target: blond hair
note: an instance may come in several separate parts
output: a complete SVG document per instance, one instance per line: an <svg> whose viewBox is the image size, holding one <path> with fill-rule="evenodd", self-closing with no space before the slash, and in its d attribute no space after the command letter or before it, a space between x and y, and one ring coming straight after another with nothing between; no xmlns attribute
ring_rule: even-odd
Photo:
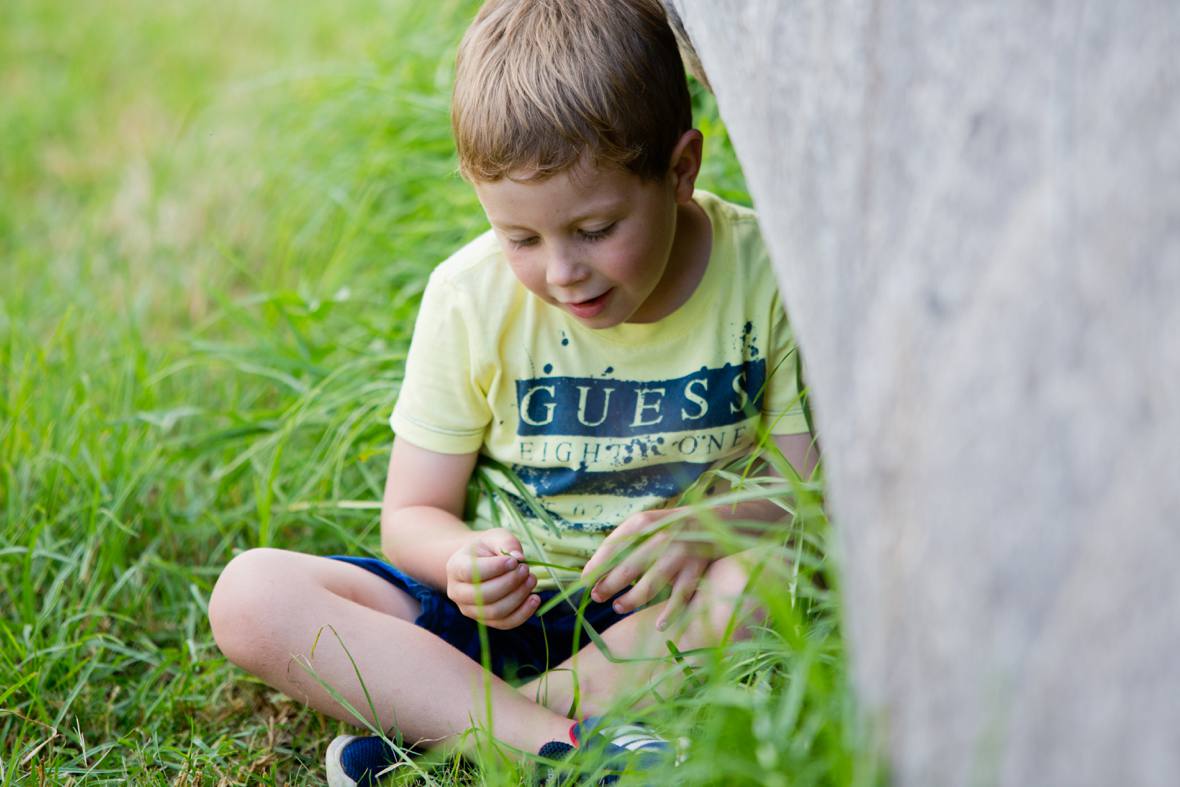
<svg viewBox="0 0 1180 787"><path fill-rule="evenodd" d="M644 178L659 178L667 173L673 148L683 133L692 127L692 113L684 69L673 33L659 0L488 0L460 43L452 105L452 123L462 175L473 182L493 182L507 176L542 179L571 168L585 156L597 166L620 166Z"/></svg>

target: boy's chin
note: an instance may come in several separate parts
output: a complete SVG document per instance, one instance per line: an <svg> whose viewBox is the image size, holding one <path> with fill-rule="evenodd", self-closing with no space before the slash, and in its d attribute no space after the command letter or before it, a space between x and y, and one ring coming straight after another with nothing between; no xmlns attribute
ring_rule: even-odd
<svg viewBox="0 0 1180 787"><path fill-rule="evenodd" d="M591 318L584 318L576 315L572 315L579 323L585 327L596 330L600 330L614 327L625 321L606 314L601 314Z"/></svg>

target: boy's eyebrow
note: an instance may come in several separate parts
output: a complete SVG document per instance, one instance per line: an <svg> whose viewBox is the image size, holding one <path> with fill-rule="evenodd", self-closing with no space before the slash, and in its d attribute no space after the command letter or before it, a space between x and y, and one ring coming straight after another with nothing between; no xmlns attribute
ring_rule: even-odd
<svg viewBox="0 0 1180 787"><path fill-rule="evenodd" d="M569 226L578 225L590 219L604 219L609 217L603 214L609 214L617 212L622 206L616 203L609 203L609 204L593 208L577 215L569 221ZM502 223L497 222L493 219L490 219L491 223L501 230L511 230L534 231L532 228L522 225Z"/></svg>

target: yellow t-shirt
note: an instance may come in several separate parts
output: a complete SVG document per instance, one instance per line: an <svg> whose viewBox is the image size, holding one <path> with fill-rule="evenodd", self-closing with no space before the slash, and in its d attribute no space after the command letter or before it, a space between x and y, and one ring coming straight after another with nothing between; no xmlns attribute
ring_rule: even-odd
<svg viewBox="0 0 1180 787"><path fill-rule="evenodd" d="M660 322L591 329L533 295L516 280L490 230L465 246L433 271L424 294L405 369L404 382L390 421L395 434L422 448L442 453L480 452L483 487L472 527L508 526L517 534L543 590L575 578L607 533L634 512L668 506L707 469L749 454L761 425L772 434L806 433L807 427L798 395L794 344L754 213L699 190L694 197L712 223L713 247L703 279L687 302ZM566 566L568 571L538 566L537 562Z"/></svg>

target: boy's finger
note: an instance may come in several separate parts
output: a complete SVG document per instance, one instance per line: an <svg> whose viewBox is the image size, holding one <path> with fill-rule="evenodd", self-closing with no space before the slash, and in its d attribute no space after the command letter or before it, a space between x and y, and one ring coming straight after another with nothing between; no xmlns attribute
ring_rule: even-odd
<svg viewBox="0 0 1180 787"><path fill-rule="evenodd" d="M671 622L686 608L694 595L704 572L704 565L694 561L682 568L673 583L669 598L662 612L657 621L657 630L662 631L666 630Z"/></svg>
<svg viewBox="0 0 1180 787"><path fill-rule="evenodd" d="M635 534L624 528L630 519L607 535L583 568L582 577L583 581L591 581L595 579L596 575L604 571L616 561L616 556L632 546L635 542Z"/></svg>
<svg viewBox="0 0 1180 787"><path fill-rule="evenodd" d="M484 582L504 574L517 568L519 561L513 557L496 554L485 556L472 556L469 560L457 560L454 569L454 578L464 582Z"/></svg>
<svg viewBox="0 0 1180 787"><path fill-rule="evenodd" d="M523 549L518 539L506 530L500 529L492 531L485 532L480 539L480 545L487 550L488 554L507 556L512 556L518 559L523 558Z"/></svg>
<svg viewBox="0 0 1180 787"><path fill-rule="evenodd" d="M482 608L481 614L486 621L497 621L510 617L525 601L532 592L536 584L536 580L532 575L528 575L519 585L513 588L501 598L493 602L485 602Z"/></svg>
<svg viewBox="0 0 1180 787"><path fill-rule="evenodd" d="M643 567L631 561L625 561L612 569L598 580L591 589L591 599L598 603L603 603L614 596L633 583L642 573Z"/></svg>
<svg viewBox="0 0 1180 787"><path fill-rule="evenodd" d="M616 545L611 542L609 535L588 560L583 569L581 576L582 580L588 582L594 580L603 567L610 565L611 560L616 550Z"/></svg>
<svg viewBox="0 0 1180 787"><path fill-rule="evenodd" d="M640 578L659 558L659 546L655 543L649 542L641 545L598 579L591 591L591 598L601 604L623 590Z"/></svg>
<svg viewBox="0 0 1180 787"><path fill-rule="evenodd" d="M487 626L503 630L513 629L521 625L536 612L540 605L540 596L533 594L526 597L518 608L505 618L487 622Z"/></svg>
<svg viewBox="0 0 1180 787"><path fill-rule="evenodd" d="M629 591L614 601L613 608L618 614L625 614L639 608L650 601L676 577L682 566L683 557L665 554L649 567Z"/></svg>
<svg viewBox="0 0 1180 787"><path fill-rule="evenodd" d="M618 556L631 552L624 560L629 560L638 554L652 555L664 549L667 539L659 534L649 535L647 531L633 532L621 532L621 529L617 529L608 535L583 568L582 577L583 582L594 582L599 574L615 570L621 563Z"/></svg>
<svg viewBox="0 0 1180 787"><path fill-rule="evenodd" d="M448 596L458 604L480 604L485 605L495 603L511 593L527 580L530 575L526 566L520 564L512 571L507 571L493 578L479 581L462 581L448 586Z"/></svg>

